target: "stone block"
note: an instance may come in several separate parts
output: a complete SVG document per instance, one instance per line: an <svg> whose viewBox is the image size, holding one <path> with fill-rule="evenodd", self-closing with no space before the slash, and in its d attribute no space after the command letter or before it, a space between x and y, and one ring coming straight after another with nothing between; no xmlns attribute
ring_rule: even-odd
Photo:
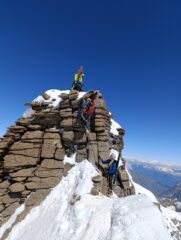
<svg viewBox="0 0 181 240"><path fill-rule="evenodd" d="M19 155L27 156L32 157L36 157L36 158L40 157L40 153L41 149L39 148L35 148L31 149L17 150L11 151L9 152L10 154Z"/></svg>
<svg viewBox="0 0 181 240"><path fill-rule="evenodd" d="M72 131L64 131L62 136L62 140L66 142L72 142L74 139L74 132Z"/></svg>
<svg viewBox="0 0 181 240"><path fill-rule="evenodd" d="M43 144L42 147L41 157L44 158L54 158L55 155L56 145L50 144L52 145L48 144Z"/></svg>
<svg viewBox="0 0 181 240"><path fill-rule="evenodd" d="M43 168L48 169L63 169L64 167L63 161L59 161L50 159L44 159L41 163L41 165L39 165Z"/></svg>
<svg viewBox="0 0 181 240"><path fill-rule="evenodd" d="M43 172L41 167L39 171L39 169L35 172L35 176L41 178L53 177L57 177L61 178L63 173L63 169L58 169L44 170Z"/></svg>
<svg viewBox="0 0 181 240"><path fill-rule="evenodd" d="M9 190L14 193L17 192L21 192L25 190L25 186L23 184L19 183L15 183L11 185L10 184Z"/></svg>
<svg viewBox="0 0 181 240"><path fill-rule="evenodd" d="M15 177L30 177L34 176L34 172L36 168L26 168L28 169L24 169L14 172L10 173L10 176L14 178Z"/></svg>
<svg viewBox="0 0 181 240"><path fill-rule="evenodd" d="M39 158L30 157L18 155L10 154L4 157L4 168L12 168L26 166L36 166L39 160Z"/></svg>
<svg viewBox="0 0 181 240"><path fill-rule="evenodd" d="M47 178L38 178L38 180L37 181L33 181L26 183L26 188L30 190L43 189L47 189L55 187L60 181L61 179L57 177L51 177Z"/></svg>
<svg viewBox="0 0 181 240"><path fill-rule="evenodd" d="M0 183L0 189L7 189L10 185L9 181L4 181Z"/></svg>
<svg viewBox="0 0 181 240"><path fill-rule="evenodd" d="M43 137L45 139L55 139L60 140L60 134L58 133L52 133L46 132Z"/></svg>
<svg viewBox="0 0 181 240"><path fill-rule="evenodd" d="M62 147L62 149L57 149L55 153L55 158L56 160L60 160L60 161L64 160L65 155L65 151Z"/></svg>
<svg viewBox="0 0 181 240"><path fill-rule="evenodd" d="M15 142L10 148L10 150L20 150L29 149L40 148L41 146L41 144L37 143L39 144L33 143L26 143L19 141L17 142Z"/></svg>
<svg viewBox="0 0 181 240"><path fill-rule="evenodd" d="M22 140L25 140L32 139L30 140L35 139L41 139L43 136L43 132L39 130L35 131L29 131L25 133L22 137Z"/></svg>

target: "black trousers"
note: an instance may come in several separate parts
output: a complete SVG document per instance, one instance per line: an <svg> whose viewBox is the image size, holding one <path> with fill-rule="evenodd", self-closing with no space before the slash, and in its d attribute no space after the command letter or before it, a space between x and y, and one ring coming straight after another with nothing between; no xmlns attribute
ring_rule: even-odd
<svg viewBox="0 0 181 240"><path fill-rule="evenodd" d="M114 181L115 183L115 176L116 178L115 174L110 174L108 175L109 189L112 190L113 184Z"/></svg>

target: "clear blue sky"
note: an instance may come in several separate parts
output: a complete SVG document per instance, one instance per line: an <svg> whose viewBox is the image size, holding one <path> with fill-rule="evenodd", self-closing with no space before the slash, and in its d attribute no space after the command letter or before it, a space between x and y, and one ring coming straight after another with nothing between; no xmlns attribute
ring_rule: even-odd
<svg viewBox="0 0 181 240"><path fill-rule="evenodd" d="M150 1L140 0L95 1L65 0L55 1L25 0L1 0L0 5L0 81L1 85L0 100L0 134L4 133L6 128L22 115L25 109L24 102L30 101L38 95L48 89L69 89L73 78L73 74L80 65L84 66L86 78L85 89L100 89L107 101L107 105L114 115L116 120L126 129L125 146L124 154L149 159L181 163L181 53L181 0L154 0Z"/></svg>

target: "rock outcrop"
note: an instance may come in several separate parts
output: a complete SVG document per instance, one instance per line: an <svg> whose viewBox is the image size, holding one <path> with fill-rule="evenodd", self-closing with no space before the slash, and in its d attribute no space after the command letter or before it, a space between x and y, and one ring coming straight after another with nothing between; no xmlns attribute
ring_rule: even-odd
<svg viewBox="0 0 181 240"><path fill-rule="evenodd" d="M68 93L63 93L58 96L59 100L56 107L52 104L58 100L50 97L48 93L41 94L43 101L35 101L25 104L32 107L32 112L31 116L18 119L15 125L10 126L8 130L0 142L0 205L1 223L4 223L23 202L26 207L26 212L43 201L53 187L55 187L67 173L73 165L68 163L64 164L65 155L69 157L76 152L76 162L80 162L87 158L96 167L100 169L100 175L93 178L94 186L91 193L95 195L100 193L107 194L108 188L108 182L104 170L105 166L101 165L99 158L106 159L108 158L112 149L117 150L120 154L123 147L123 137L125 132L122 128L118 128L116 135L111 132L111 115L107 108L101 93L98 93L98 97L95 101L95 112L91 120L91 131L89 135L86 134L85 129L81 121L76 120L77 112L84 97L89 97L93 91L86 93L81 99L77 91L71 91ZM114 190L119 197L135 194L134 188L131 184L125 166L124 158L122 164L119 168L119 185L114 185Z"/></svg>

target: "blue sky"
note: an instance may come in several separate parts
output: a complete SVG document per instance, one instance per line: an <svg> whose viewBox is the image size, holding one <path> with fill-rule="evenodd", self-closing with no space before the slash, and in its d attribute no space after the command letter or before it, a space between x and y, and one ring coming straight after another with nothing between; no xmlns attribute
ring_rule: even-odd
<svg viewBox="0 0 181 240"><path fill-rule="evenodd" d="M169 162L181 163L181 112L180 108L181 102L181 17L180 13L181 1L156 0L148 1L143 0L91 1L66 1L40 1L6 0L0 2L0 81L1 85L0 102L0 135L4 133L6 128L22 115L26 108L23 104L33 99L38 95L48 89L69 89L72 82L74 72L81 64L85 68L85 90L94 89L100 89L105 97L108 106L117 120L126 130L124 155L133 156Z"/></svg>

